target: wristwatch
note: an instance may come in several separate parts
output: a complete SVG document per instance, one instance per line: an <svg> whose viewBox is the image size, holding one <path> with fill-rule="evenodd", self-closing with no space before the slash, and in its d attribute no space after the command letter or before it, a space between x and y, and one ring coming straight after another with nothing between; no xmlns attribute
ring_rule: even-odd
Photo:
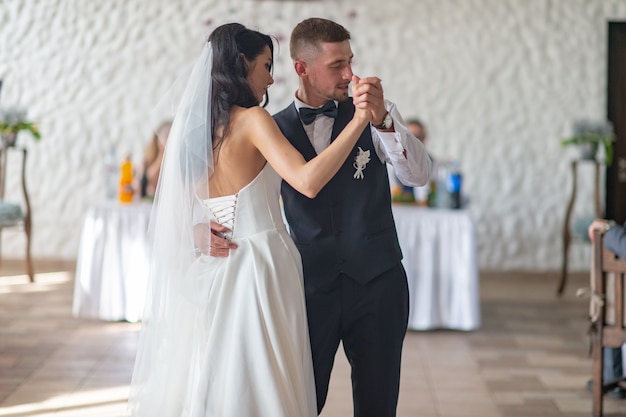
<svg viewBox="0 0 626 417"><path fill-rule="evenodd" d="M393 120L389 112L387 112L383 120L382 124L378 125L373 125L376 129L381 130L390 130L393 125Z"/></svg>
<svg viewBox="0 0 626 417"><path fill-rule="evenodd" d="M616 224L615 221L611 220L608 220L604 225L604 231L606 232Z"/></svg>

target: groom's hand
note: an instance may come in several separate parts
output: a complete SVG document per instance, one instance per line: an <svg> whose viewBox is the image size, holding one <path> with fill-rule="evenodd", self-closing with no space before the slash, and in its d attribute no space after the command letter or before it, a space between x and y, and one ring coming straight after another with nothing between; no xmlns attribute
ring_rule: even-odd
<svg viewBox="0 0 626 417"><path fill-rule="evenodd" d="M211 221L210 224L202 223L194 226L194 241L198 252L202 254L217 257L228 257L230 249L236 249L238 245L220 236L220 234L230 231L228 228L215 222Z"/></svg>

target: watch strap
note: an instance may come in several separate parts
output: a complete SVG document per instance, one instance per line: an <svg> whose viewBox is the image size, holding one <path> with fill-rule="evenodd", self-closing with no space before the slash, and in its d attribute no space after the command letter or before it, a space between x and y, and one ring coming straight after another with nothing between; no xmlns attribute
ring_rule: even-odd
<svg viewBox="0 0 626 417"><path fill-rule="evenodd" d="M378 125L372 124L376 129L381 130L390 130L393 125L393 120L390 115L391 114L387 113L384 118L382 123Z"/></svg>

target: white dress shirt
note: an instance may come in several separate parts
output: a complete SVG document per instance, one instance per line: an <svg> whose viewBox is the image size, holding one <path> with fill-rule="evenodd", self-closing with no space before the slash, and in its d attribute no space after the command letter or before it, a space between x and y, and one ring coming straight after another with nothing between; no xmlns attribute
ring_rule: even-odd
<svg viewBox="0 0 626 417"><path fill-rule="evenodd" d="M431 161L422 142L409 132L403 119L392 102L385 100L385 107L394 121L394 132L381 132L370 124L371 133L375 151L381 161L393 165L396 175L401 182L408 186L421 186L428 183L431 170ZM312 124L302 124L317 154L319 154L329 146L334 122L333 118L320 114ZM298 112L301 107L312 107L295 98L295 105Z"/></svg>

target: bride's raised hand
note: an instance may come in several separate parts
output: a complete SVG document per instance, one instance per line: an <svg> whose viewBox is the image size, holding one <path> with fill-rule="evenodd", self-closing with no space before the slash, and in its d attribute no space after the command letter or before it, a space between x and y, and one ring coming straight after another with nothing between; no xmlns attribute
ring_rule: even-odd
<svg viewBox="0 0 626 417"><path fill-rule="evenodd" d="M354 118L362 121L371 122L373 118L373 113L372 111L373 107L369 91L371 86L364 84L359 77L353 74L352 81L352 94L353 102L356 108Z"/></svg>

